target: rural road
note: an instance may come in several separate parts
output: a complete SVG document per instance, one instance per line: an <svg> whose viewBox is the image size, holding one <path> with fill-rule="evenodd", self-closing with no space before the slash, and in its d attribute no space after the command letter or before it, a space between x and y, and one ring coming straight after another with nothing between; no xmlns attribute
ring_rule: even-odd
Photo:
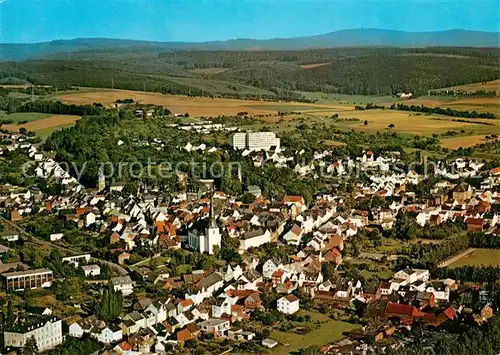
<svg viewBox="0 0 500 355"><path fill-rule="evenodd" d="M16 224L8 220L3 217L0 217L1 221L7 224L22 234L31 238L31 242L35 244L46 246L52 248L58 249L64 252L68 252L72 254L88 254L81 251L60 246L36 237L22 228ZM122 276L128 275L128 271L121 266L112 262L105 260L92 257L97 261L102 264L106 264L110 268L115 270Z"/></svg>

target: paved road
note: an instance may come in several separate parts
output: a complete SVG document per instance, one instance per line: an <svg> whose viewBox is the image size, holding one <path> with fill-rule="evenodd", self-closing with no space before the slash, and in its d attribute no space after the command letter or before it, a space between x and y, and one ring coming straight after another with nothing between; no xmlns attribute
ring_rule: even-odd
<svg viewBox="0 0 500 355"><path fill-rule="evenodd" d="M2 217L0 217L0 220L12 227L14 229L18 231L22 234L30 238L31 242L35 244L41 245L60 250L67 253L76 254L87 254L79 250L69 248L57 245L45 240L37 238L30 233L25 230L21 227L13 222ZM122 276L128 275L128 271L121 266L112 262L105 260L92 257L96 260L101 264L106 264L110 268L115 270Z"/></svg>

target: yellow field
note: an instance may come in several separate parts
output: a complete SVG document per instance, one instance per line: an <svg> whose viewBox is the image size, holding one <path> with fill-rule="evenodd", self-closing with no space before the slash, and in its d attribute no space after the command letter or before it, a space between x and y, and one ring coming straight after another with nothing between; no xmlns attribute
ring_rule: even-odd
<svg viewBox="0 0 500 355"><path fill-rule="evenodd" d="M58 99L64 102L74 104L91 104L95 102L99 102L106 106L110 106L118 99L132 98L136 102L146 104L152 104L165 106L174 113L184 113L188 112L191 117L214 117L220 115L235 115L239 112L245 111L252 115L270 115L258 118L270 123L278 123L281 119L286 123L302 118L311 123L325 123L348 129L352 129L369 132L386 131L392 131L402 133L429 135L436 133L465 130L469 136L464 138L471 144L479 140L469 137L486 135L496 132L500 132L500 120L470 119L459 119L466 122L452 121L456 118L444 116L419 114L411 112L387 110L374 110L356 111L353 104L327 103L318 104L277 102L267 102L255 100L246 100L198 97L191 97L176 95L166 95L158 93L121 90L101 90L97 89L87 90L83 87L82 91L69 92L59 94ZM408 104L446 107L454 104L460 107L470 105L479 111L475 106L494 113L495 99L462 99L454 101L450 99L446 101L432 98L404 101ZM336 113L343 119L357 118L359 121L335 121L330 117ZM301 112L301 115L286 115L282 118L276 115L278 111L295 112ZM450 145L463 144L451 141L446 143ZM486 122L493 125L482 125L478 122ZM364 120L368 120L368 125L364 125ZM396 126L389 129L390 124Z"/></svg>
<svg viewBox="0 0 500 355"><path fill-rule="evenodd" d="M116 100L121 99L130 98L139 103L159 105L164 106L174 113L183 113L188 112L191 116L198 117L203 116L236 115L238 112L245 111L251 115L256 114L264 114L275 113L279 110L286 110L289 106L291 112L297 103L266 102L255 100L246 100L198 97L191 97L176 95L166 95L159 93L131 91L125 90L107 90L105 91L96 91L68 93L58 96L58 99L65 103L76 104L91 104L95 102L99 102L106 106L111 106ZM318 107L328 109L335 107L334 105L324 105L300 103L300 106L317 109Z"/></svg>
<svg viewBox="0 0 500 355"><path fill-rule="evenodd" d="M486 142L483 135L473 135L471 136L464 136L441 139L441 146L445 148L452 149L456 149L460 147L465 148L474 146L478 144Z"/></svg>
<svg viewBox="0 0 500 355"><path fill-rule="evenodd" d="M469 122L457 122L445 116L431 115L418 115L415 113L403 111L383 110L367 110L363 111L342 112L338 115L342 118L356 118L360 120L359 122L346 122L345 124L352 128L369 132L378 131L389 130L388 126L392 123L395 127L390 129L391 131L416 134L425 134L440 133L452 130L458 130L463 129L467 131L489 133L492 131L500 131L499 121L493 120L487 120L491 123L496 124L497 127L475 124L473 119L467 120ZM364 120L368 120L368 125L364 125ZM477 120L478 122L483 120Z"/></svg>
<svg viewBox="0 0 500 355"><path fill-rule="evenodd" d="M41 132L45 134L50 133L55 130L64 127L68 127L73 125L81 116L69 115L54 115L49 117L31 121L21 125L15 124L3 125L2 128L12 131L18 131L22 127L26 128L28 131Z"/></svg>

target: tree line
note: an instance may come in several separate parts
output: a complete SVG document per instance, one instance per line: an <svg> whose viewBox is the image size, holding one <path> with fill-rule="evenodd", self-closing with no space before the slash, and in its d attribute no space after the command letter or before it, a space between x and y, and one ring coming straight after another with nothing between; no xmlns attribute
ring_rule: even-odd
<svg viewBox="0 0 500 355"><path fill-rule="evenodd" d="M437 114L455 117L477 118L493 119L497 117L492 113L485 113L473 111L460 111L453 109L449 108L431 107L412 105L408 105L400 103L396 104L392 104L389 108L392 110L399 110L406 111L419 112L429 114Z"/></svg>
<svg viewBox="0 0 500 355"><path fill-rule="evenodd" d="M57 101L48 101L38 100L33 102L29 101L24 103L19 100L11 99L4 101L0 101L0 109L9 112L7 113L24 112L35 112L53 114L78 115L78 116L97 115L103 111L103 108L97 105L81 105L67 104Z"/></svg>

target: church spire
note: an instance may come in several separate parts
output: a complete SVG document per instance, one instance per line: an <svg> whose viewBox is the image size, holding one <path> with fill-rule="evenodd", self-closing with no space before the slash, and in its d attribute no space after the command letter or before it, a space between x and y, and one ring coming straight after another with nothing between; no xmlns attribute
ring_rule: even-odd
<svg viewBox="0 0 500 355"><path fill-rule="evenodd" d="M209 228L218 228L218 227L215 221L215 216L213 200L213 194L212 194L210 202L209 219Z"/></svg>

